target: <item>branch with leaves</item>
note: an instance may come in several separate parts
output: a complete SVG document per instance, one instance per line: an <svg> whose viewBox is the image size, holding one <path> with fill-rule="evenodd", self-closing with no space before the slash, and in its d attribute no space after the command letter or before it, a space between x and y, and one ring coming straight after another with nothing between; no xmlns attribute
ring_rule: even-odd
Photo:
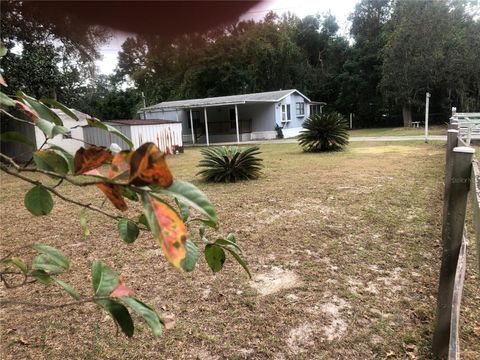
<svg viewBox="0 0 480 360"><path fill-rule="evenodd" d="M68 132L61 119L51 108L59 109L74 120L79 120L70 109L51 99L37 100L21 92L12 97L0 92L0 111L12 121L26 122L42 131L46 139L43 147L33 151L32 166L21 166L11 157L0 152L0 171L34 186L25 194L24 205L33 216L45 216L51 212L55 204L52 196L80 207L80 226L86 236L90 234L85 211L94 211L116 221L120 239L129 244L134 243L141 231L149 231L169 263L183 271L194 271L202 250L208 265L214 273L223 269L227 252L250 274L243 253L232 233L225 237L217 236L214 242L206 238L205 226L218 231L219 225L214 206L203 192L191 183L174 179L165 159L166 155L153 143L147 143L134 150L132 141L116 129L96 119L87 119L89 125L109 132L123 139L130 149L122 150L114 146L108 148L91 145L72 154L61 147L51 143L51 139ZM121 283L120 276L98 259L91 265L93 296L81 295L71 286L58 276L70 270L69 260L60 251L50 246L37 244L32 247L39 253L29 265L18 257L7 256L0 260L0 279L6 288L25 286L35 281L48 286L54 284L66 291L76 301L60 304L44 304L45 308L74 306L90 302L96 303L110 314L116 323L127 336L133 336L134 326L129 310L137 312L151 328L155 336L161 335L162 321L153 309L133 296L132 291ZM110 211L65 195L61 188L65 183L80 187L95 186L101 191L116 210ZM13 141L31 146L35 145L21 133L11 131L1 134L0 141ZM127 217L122 214L130 207L129 202L138 202L144 210L133 219ZM30 121L25 120L13 115L7 110L12 107L19 109ZM32 305L25 300L19 301L2 299L2 304ZM46 179L58 180L54 186L47 185ZM12 282L10 277L20 277L18 281ZM27 174L36 174L34 179ZM193 210L196 216L189 217Z"/></svg>

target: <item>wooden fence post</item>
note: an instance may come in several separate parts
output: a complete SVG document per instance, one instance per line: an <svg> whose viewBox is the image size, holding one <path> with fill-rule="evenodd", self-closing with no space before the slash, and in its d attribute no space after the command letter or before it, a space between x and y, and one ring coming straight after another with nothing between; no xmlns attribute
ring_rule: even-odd
<svg viewBox="0 0 480 360"><path fill-rule="evenodd" d="M450 196L451 179L452 173L452 168L453 164L452 160L453 156L453 149L458 146L458 140L459 130L449 129L447 132L446 160L445 172L444 189L443 210L442 233L442 241L445 241L446 234L445 234L447 222L446 220L447 214L447 210L448 200Z"/></svg>
<svg viewBox="0 0 480 360"><path fill-rule="evenodd" d="M467 147L455 147L452 152L451 157L452 168L449 183L449 194L446 205L447 207L444 222L446 222L443 241L442 263L441 265L437 303L437 315L433 338L433 353L436 358L444 359L448 356L451 320L453 291L458 258L462 241L466 212L466 208L471 175L472 161L474 153L474 149Z"/></svg>

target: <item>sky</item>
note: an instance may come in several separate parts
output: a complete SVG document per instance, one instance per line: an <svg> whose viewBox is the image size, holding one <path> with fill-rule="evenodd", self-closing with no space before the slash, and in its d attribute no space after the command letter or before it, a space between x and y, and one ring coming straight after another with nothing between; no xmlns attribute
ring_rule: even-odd
<svg viewBox="0 0 480 360"><path fill-rule="evenodd" d="M340 28L339 32L343 35L347 35L349 30L348 16L353 12L355 5L359 0L270 0L261 3L241 16L240 20L245 20L249 19L260 20L271 10L279 14L290 12L302 18L308 15L323 14L330 11L336 18ZM129 35L125 33L117 33L107 44L100 46L100 51L102 55L102 60L98 60L96 64L101 74L112 74L118 62L118 52L121 48L121 45Z"/></svg>

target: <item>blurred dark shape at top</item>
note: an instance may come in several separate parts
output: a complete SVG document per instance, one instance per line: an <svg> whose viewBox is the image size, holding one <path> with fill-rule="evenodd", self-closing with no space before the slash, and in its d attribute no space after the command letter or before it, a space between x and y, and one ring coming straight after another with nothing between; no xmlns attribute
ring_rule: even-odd
<svg viewBox="0 0 480 360"><path fill-rule="evenodd" d="M241 15L261 1L254 1L123 1L29 1L23 3L24 10L53 24L63 25L68 21L72 27L79 23L80 28L96 25L109 27L115 30L145 35L160 35L164 37L173 37L183 34L199 32L204 32L211 28L231 22L235 22Z"/></svg>

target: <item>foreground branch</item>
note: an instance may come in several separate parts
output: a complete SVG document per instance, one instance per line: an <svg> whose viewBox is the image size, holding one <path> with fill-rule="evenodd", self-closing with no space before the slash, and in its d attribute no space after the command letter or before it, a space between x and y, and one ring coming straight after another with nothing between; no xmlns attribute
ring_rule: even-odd
<svg viewBox="0 0 480 360"><path fill-rule="evenodd" d="M37 168L25 168L16 163L12 158L0 152L0 157L9 163L18 172L28 172L39 173L53 177L57 179L61 179L66 181L76 186L89 186L104 183L123 186L128 185L124 183L119 183L106 178L100 177L93 175L81 175L84 177L88 177L93 178L99 180L85 181L83 182L75 180L75 177L64 175L59 174L55 172L50 171Z"/></svg>
<svg viewBox="0 0 480 360"><path fill-rule="evenodd" d="M93 303L100 300L112 299L109 297L92 297L88 298L84 298L79 300L58 304L48 304L36 302L32 302L20 300L12 299L0 299L0 305L21 305L33 307L39 307L49 309L61 308L79 305L87 303Z"/></svg>
<svg viewBox="0 0 480 360"><path fill-rule="evenodd" d="M105 211L97 207L90 204L83 203L67 197L60 193L52 187L50 187L37 180L34 180L22 175L19 173L11 171L7 166L1 165L1 170L6 173L13 176L35 185L40 185L50 192L66 202L68 202L93 211L97 212L115 220L118 220L122 218L122 216L116 215Z"/></svg>

